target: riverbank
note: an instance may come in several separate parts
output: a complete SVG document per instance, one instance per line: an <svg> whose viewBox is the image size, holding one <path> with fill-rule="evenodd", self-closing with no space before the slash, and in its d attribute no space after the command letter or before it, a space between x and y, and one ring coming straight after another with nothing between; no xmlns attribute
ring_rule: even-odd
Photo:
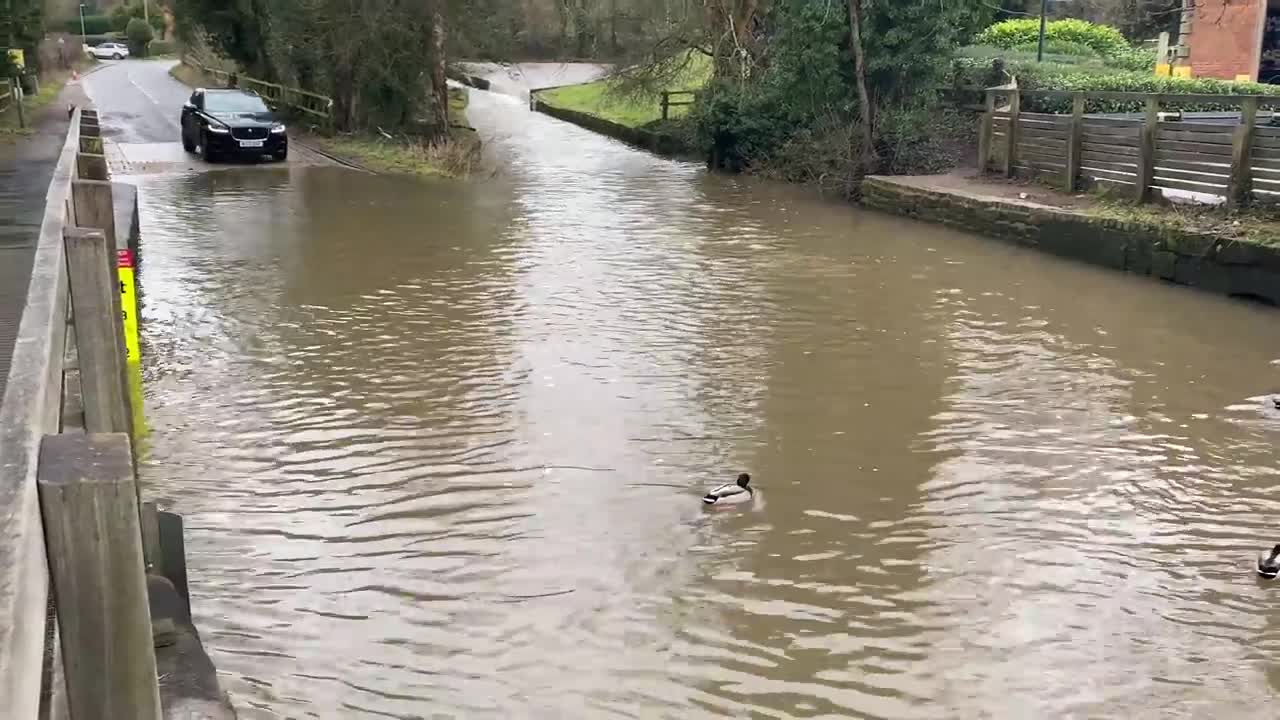
<svg viewBox="0 0 1280 720"><path fill-rule="evenodd" d="M1139 207L1109 202L1094 196L1061 194L1041 186L1016 184L966 173L925 176L870 176L863 181L863 204L875 209L977 233L1086 262L1224 294L1280 305L1280 226L1256 215L1229 216L1219 211Z"/></svg>
<svg viewBox="0 0 1280 720"><path fill-rule="evenodd" d="M614 138L643 149L667 156L693 156L696 151L696 143L687 125L679 121L690 111L692 95L680 95L672 98L677 104L668 106L665 119L661 100L656 97L620 94L605 77L583 83L537 88L530 91L531 109ZM693 92L701 89L709 79L711 70L709 62L700 60L690 62L670 86L672 91Z"/></svg>

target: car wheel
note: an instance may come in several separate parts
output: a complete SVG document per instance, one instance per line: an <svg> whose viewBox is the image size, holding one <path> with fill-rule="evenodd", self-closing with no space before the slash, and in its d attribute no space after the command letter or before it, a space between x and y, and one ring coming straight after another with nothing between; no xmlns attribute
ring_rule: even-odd
<svg viewBox="0 0 1280 720"><path fill-rule="evenodd" d="M278 152L274 155L274 159L279 162L283 162L287 160L288 156L288 151L289 150L285 149Z"/></svg>
<svg viewBox="0 0 1280 720"><path fill-rule="evenodd" d="M181 131L181 137L184 150L189 153L193 152L196 148L195 144L189 137L187 132L184 127Z"/></svg>
<svg viewBox="0 0 1280 720"><path fill-rule="evenodd" d="M212 163L216 162L217 157L210 146L207 133L202 136L201 146L200 148L202 157L205 162Z"/></svg>
<svg viewBox="0 0 1280 720"><path fill-rule="evenodd" d="M123 55L117 53L113 55L113 59L116 60L121 60L123 59Z"/></svg>

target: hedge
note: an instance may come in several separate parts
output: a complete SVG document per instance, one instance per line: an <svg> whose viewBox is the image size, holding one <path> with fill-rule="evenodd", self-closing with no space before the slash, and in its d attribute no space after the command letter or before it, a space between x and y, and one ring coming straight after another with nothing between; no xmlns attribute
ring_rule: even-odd
<svg viewBox="0 0 1280 720"><path fill-rule="evenodd" d="M1028 90L1083 91L1112 91L1174 95L1181 94L1225 94L1271 96L1280 104L1280 86L1248 82L1238 82L1206 78L1181 78L1157 76L1147 72L1099 71L1052 63L1034 64L1008 63L1005 69L1016 77L1020 88ZM991 74L991 59L957 58L953 64L953 81L959 85L986 84ZM1088 100L1087 112L1141 112L1143 103L1099 100ZM1030 111L1069 112L1071 102L1067 99L1053 100L1027 97L1023 102L1023 108ZM1167 107L1190 111L1235 110L1237 105L1216 103L1184 103L1168 102Z"/></svg>
<svg viewBox="0 0 1280 720"><path fill-rule="evenodd" d="M106 15L84 15L83 31L87 35L105 35L113 30L111 18ZM64 21L64 32L75 35L81 35L82 28L79 17Z"/></svg>
<svg viewBox="0 0 1280 720"><path fill-rule="evenodd" d="M177 53L177 46L175 42L171 40L153 40L148 47L148 55L152 57L164 55L173 55Z"/></svg>
<svg viewBox="0 0 1280 720"><path fill-rule="evenodd" d="M1048 22L1046 28L1046 41L1065 42L1089 47L1097 54L1106 57L1116 56L1130 49L1130 44L1118 29L1077 19L1063 19ZM1040 27L1039 18L1019 18L996 23L979 34L976 43L1010 49L1038 42Z"/></svg>

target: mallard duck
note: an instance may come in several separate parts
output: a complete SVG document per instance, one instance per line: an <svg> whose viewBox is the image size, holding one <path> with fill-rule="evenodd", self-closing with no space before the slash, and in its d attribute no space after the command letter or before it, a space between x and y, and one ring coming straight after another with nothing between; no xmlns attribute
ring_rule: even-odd
<svg viewBox="0 0 1280 720"><path fill-rule="evenodd" d="M1280 573L1280 544L1276 544L1272 549L1269 555L1260 555L1257 566L1257 570L1258 574L1267 579L1275 579Z"/></svg>
<svg viewBox="0 0 1280 720"><path fill-rule="evenodd" d="M1272 398L1272 401L1276 409L1280 410L1280 396L1276 396Z"/></svg>
<svg viewBox="0 0 1280 720"><path fill-rule="evenodd" d="M726 484L712 490L703 497L704 504L709 505L737 503L749 501L753 498L754 490L749 487L750 475L743 473L738 476L736 483Z"/></svg>

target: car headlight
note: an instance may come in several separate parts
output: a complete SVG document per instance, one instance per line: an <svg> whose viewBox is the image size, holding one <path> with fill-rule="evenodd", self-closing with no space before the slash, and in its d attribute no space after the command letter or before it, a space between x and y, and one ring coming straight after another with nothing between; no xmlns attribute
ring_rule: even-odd
<svg viewBox="0 0 1280 720"><path fill-rule="evenodd" d="M284 124L276 124L271 128L271 132L276 134L280 134L285 133L287 129Z"/></svg>
<svg viewBox="0 0 1280 720"><path fill-rule="evenodd" d="M227 134L231 132L229 128L210 125L208 128L209 132L217 134Z"/></svg>

